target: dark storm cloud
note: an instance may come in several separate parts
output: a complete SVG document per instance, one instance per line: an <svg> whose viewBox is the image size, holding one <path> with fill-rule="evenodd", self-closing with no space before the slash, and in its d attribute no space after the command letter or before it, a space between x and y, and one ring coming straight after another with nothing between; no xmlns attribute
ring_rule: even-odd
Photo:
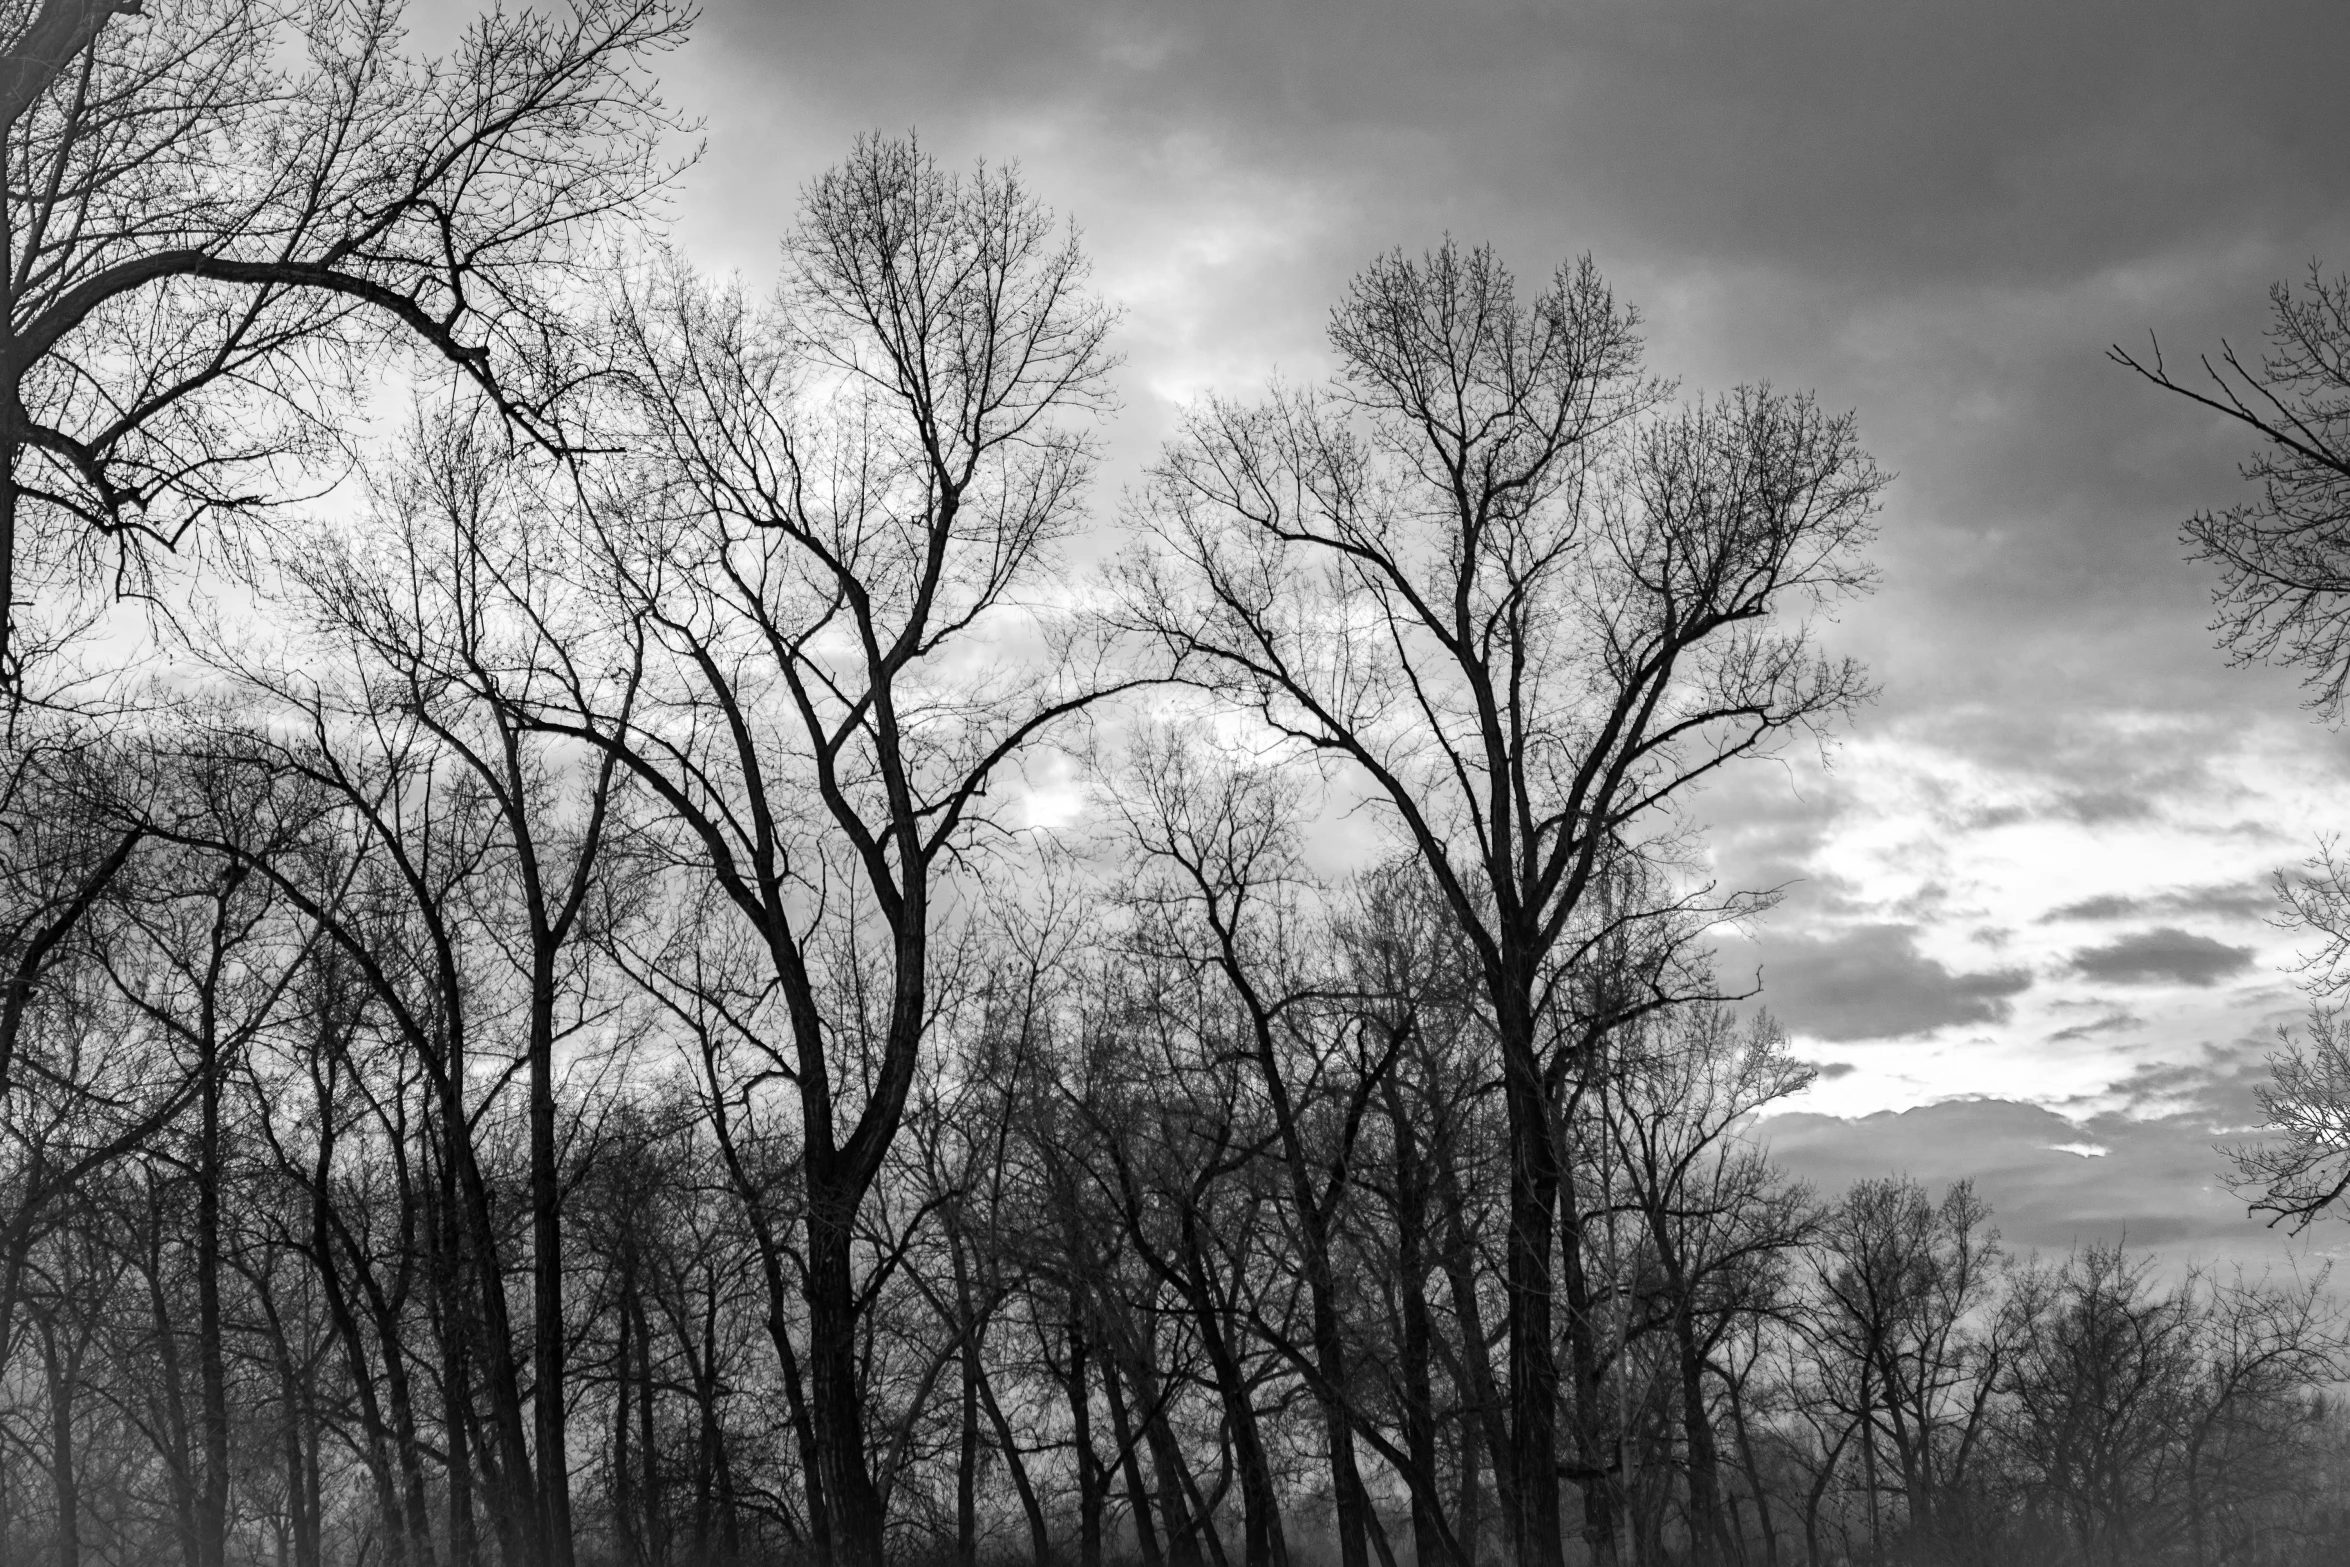
<svg viewBox="0 0 2350 1567"><path fill-rule="evenodd" d="M2231 236L2282 192L2320 201L2345 189L2323 126L2342 123L2328 67L2280 54L2278 37L2343 39L2339 10L2320 5L2237 7L2118 0L1850 3L1714 3L1598 6L1599 57L1576 80L1584 91L1569 120L1624 167L1665 165L1698 176L1667 208L1689 244L1719 243L1725 226L1824 270L1897 268L1905 275L2026 275L2095 266L2173 242L2182 227ZM1673 115L1652 112L1660 82L1705 88ZM1623 182L1626 200L1657 202L1639 183Z"/></svg>
<svg viewBox="0 0 2350 1567"><path fill-rule="evenodd" d="M2080 950L2074 954L2073 968L2092 979L2119 984L2148 984L2171 983L2207 987L2246 969L2253 958L2252 948L2232 946L2173 927L2160 927L2127 935L2105 945Z"/></svg>
<svg viewBox="0 0 2350 1567"><path fill-rule="evenodd" d="M2249 797L2244 780L2235 774L2234 742L2252 715L2240 701L2205 712L2186 710L2151 715L2131 707L2110 711L2080 704L2043 711L1972 703L1902 715L1899 732L1997 774L2012 799L1986 807L1952 783L1926 802L1948 830L1967 833L2042 822L2087 827L2160 825L2172 831L2225 832L2235 825L2232 812ZM2075 697L2056 676L2040 680L2042 699ZM2030 674L2020 667L2000 676Z"/></svg>
<svg viewBox="0 0 2350 1567"><path fill-rule="evenodd" d="M2334 72L2345 30L2338 8L2309 0L2242 8L2135 0L1995 0L1959 7L1918 0L1601 0L1545 5L1344 0L1278 4L1079 4L1074 0L836 0L788 7L716 5L699 46L852 124L983 123L1022 113L1075 119L1109 135L1104 157L1173 129L1213 134L1265 160L1337 165L1405 211L1480 197L1511 206L1566 191L1623 214L1676 249L1783 257L1809 268L1919 276L2076 270L2169 243L2182 228L2235 236L2284 197L2317 204L2350 190L2327 130L2343 125ZM1366 132L1386 155L1411 142L1411 160L1355 162Z"/></svg>
<svg viewBox="0 0 2350 1567"><path fill-rule="evenodd" d="M2275 1047L2275 1035L2254 1027L2227 1044L2207 1043L2193 1060L2140 1062L2098 1097L2099 1104L2118 1105L2126 1114L2141 1118L2184 1117L2233 1136L2259 1124L2262 1116L2254 1091L2271 1081L2270 1057Z"/></svg>
<svg viewBox="0 0 2350 1567"><path fill-rule="evenodd" d="M1599 0L1418 5L1401 0L1080 4L1075 0L826 0L789 6L718 0L675 74L673 95L708 121L708 152L679 209L697 252L765 274L797 189L865 129L916 126L945 159L1021 157L1039 193L1077 221L1126 303L1129 364L1105 495L1129 480L1169 425L1174 399L1209 384L1244 396L1271 371L1316 372L1327 304L1369 256L1455 236L1493 242L1526 279L1586 247L1646 315L1654 365L1699 387L1765 377L1859 411L1863 439L1899 480L1887 497L1883 591L1829 634L1872 664L1885 696L1859 723L2028 775L2042 788L2010 815L2099 825L2166 815L2259 714L2294 712L2291 677L2229 668L2210 648L2206 576L2180 558L2175 529L2186 512L2236 498L2242 437L2106 363L2104 346L2158 329L2180 351L2258 337L2268 284L2319 257L2350 266L2350 99L2333 81L2350 41L2350 8L2323 0L2257 4L1884 0ZM1760 886L1802 876L1803 822L1747 858ZM2113 728L2113 710L2167 714L2171 732Z"/></svg>
<svg viewBox="0 0 2350 1567"><path fill-rule="evenodd" d="M2066 920L2100 921L2131 917L2143 912L2147 905L2147 899L2122 895L2101 895L2061 906L2042 917L2043 922Z"/></svg>
<svg viewBox="0 0 2350 1567"><path fill-rule="evenodd" d="M1243 392L1275 365L1312 370L1326 307L1348 275L1381 249L1490 238L1525 277L1587 247L1647 314L1657 368L1705 385L1766 377L1860 410L1864 438L1901 480L1889 500L1881 600L1850 615L1841 643L1868 655L1886 681L1885 715L1975 703L2024 751L2052 749L2084 708L2116 701L2240 717L2246 691L2290 709L2292 684L2227 672L2208 649L2201 577L2177 558L2179 515L2232 494L2241 439L2142 387L2102 359L2105 344L2158 327L2181 346L2258 332L2267 282L2322 254L2350 261L2350 100L2332 80L2350 36L2350 9L2316 0L2259 5L1823 0L1583 0L1579 3L1078 4L1073 0L767 5L714 6L688 67L711 126L698 230L766 223L736 254L766 256L794 189L864 128L917 125L947 157L1021 155L1046 196L1084 222L1109 271L1174 270L1214 309L1213 321L1182 321L1145 300L1129 328L1137 389L1176 354L1213 360ZM1167 412L1135 394L1118 438L1144 456ZM2092 785L2073 804L2085 816L2127 809L2133 794ZM1257 248L1199 233L1235 225L1282 241Z"/></svg>
<svg viewBox="0 0 2350 1567"><path fill-rule="evenodd" d="M1763 998L1776 1016L1794 1032L1824 1040L1882 1039L1917 1035L1945 1025L1999 1021L2008 1014L2008 1000L2030 986L2029 971L1956 972L1917 951L1915 926L1875 923L1823 938L1772 938L1763 943Z"/></svg>
<svg viewBox="0 0 2350 1567"><path fill-rule="evenodd" d="M2136 821L2153 814L2153 803L2143 796L2119 791L2086 790L2069 792L2060 797L2060 805L2064 814L2085 825Z"/></svg>
<svg viewBox="0 0 2350 1567"><path fill-rule="evenodd" d="M2056 907L2040 917L2042 923L2066 921L2098 922L2166 915L2201 915L2230 918L2259 917L2275 912L2278 896L2269 880L2254 881L2205 886L2183 887L2139 895L2109 894L2090 897Z"/></svg>

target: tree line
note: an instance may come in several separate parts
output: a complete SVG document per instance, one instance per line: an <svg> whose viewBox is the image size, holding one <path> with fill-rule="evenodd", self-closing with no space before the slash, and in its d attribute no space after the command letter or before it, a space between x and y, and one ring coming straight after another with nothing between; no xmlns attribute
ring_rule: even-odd
<svg viewBox="0 0 2350 1567"><path fill-rule="evenodd" d="M1506 1560L1515 1475L1506 1388L1507 1128L1468 960L1418 874L1385 866L1312 903L1297 896L1263 775L1202 779L1174 759L1138 784L1164 834L1115 896L1049 889L956 935L898 1131L848 1235L855 1449L828 1459L815 1379L809 1172L762 949L693 906L599 887L557 969L551 1173L538 1167L527 892L484 790L392 839L267 750L225 750L218 733L157 792L189 790L49 972L11 1072L6 1545L11 1560L761 1562L848 1555L858 1499L832 1475L857 1463L886 1559L1193 1562ZM1563 1438L1549 1491L1572 1561L2323 1561L2343 1545L2340 1315L2322 1289L2199 1274L2177 1282L2116 1249L2045 1260L2007 1255L1979 1198L1889 1177L1825 1198L1776 1173L1739 1126L1809 1077L1768 1022L1693 1003L1612 1032L1605 1068L1579 1075L1561 1105ZM853 967L826 981L829 1018L887 1018ZM283 846L266 866L187 844L246 833ZM607 875L633 881L660 845L613 845ZM838 1051L869 1091L879 1053ZM548 836L568 873L581 840Z"/></svg>
<svg viewBox="0 0 2350 1567"><path fill-rule="evenodd" d="M1122 509L1106 565L1073 572L1117 361L1079 241L1006 169L949 170L912 140L866 139L807 189L771 295L705 277L657 242L677 118L650 74L689 19L655 0L483 17L443 59L412 57L392 7L26 0L9 13L0 123L9 223L0 918L0 1560L532 1565L1032 1560L1184 1567L1305 1563L2321 1562L2345 1546L2340 1316L2320 1284L2165 1274L2118 1249L2012 1257L1974 1193L1889 1178L1820 1194L1776 1171L1747 1128L1811 1075L1707 939L1773 901L1712 882L1688 802L1714 774L1826 735L1870 693L1865 671L1820 646L1821 614L1864 590L1880 473L1847 417L1768 386L1689 398L1644 368L1637 315L1584 258L1526 290L1481 247L1375 259L1331 310L1331 379L1197 403ZM123 590L162 601L166 675L135 683L109 665ZM416 395L390 434L376 383L392 364Z"/></svg>

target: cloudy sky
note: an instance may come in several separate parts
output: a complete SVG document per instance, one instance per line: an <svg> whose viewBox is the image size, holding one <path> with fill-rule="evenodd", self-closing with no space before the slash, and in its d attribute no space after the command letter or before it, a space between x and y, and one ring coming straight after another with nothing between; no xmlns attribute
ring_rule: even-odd
<svg viewBox="0 0 2350 1567"><path fill-rule="evenodd" d="M1083 227L1102 291L1125 307L1123 401L1103 510L1191 395L1323 370L1322 317L1346 278L1381 250L1487 240L1525 277L1585 249L1647 317L1652 366L1693 390L1766 379L1857 410L1868 447L1899 476L1884 515L1882 591L1837 628L1885 689L1824 772L1808 761L1754 770L1700 802L1726 879L1790 888L1783 908L1724 961L1761 967L1771 1004L1825 1069L1820 1086L1770 1128L1782 1157L1826 1184L1900 1167L1933 1181L1974 1172L2020 1246L2120 1233L2180 1256L2283 1257L2217 1183L2214 1144L2247 1134L2265 1053L2301 1007L2265 883L2350 819L2350 746L2302 713L2292 676L2230 667L2211 647L2205 582L2176 544L2184 515L2234 498L2240 437L2104 362L2109 342L2201 349L2259 336L2270 281L2350 261L2350 97L2338 89L2350 14L2337 0L1570 0L1566 3L1054 3L1050 0L715 0L669 78L674 100L704 118L708 149L680 195L677 237L697 259L765 280L799 188L865 130L914 130L947 161L1018 159L1035 189Z"/></svg>

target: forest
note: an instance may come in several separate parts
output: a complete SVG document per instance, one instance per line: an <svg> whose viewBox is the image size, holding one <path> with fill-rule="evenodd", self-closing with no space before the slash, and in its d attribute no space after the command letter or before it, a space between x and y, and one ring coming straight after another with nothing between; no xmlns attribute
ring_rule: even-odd
<svg viewBox="0 0 2350 1567"><path fill-rule="evenodd" d="M1692 803L1717 776L1833 739L1874 688L1833 646L1835 609L1868 590L1882 473L1848 415L1774 386L1688 395L1649 367L1638 313L1584 257L1525 281L1472 243L1371 256L1328 313L1334 378L1205 397L1123 498L1094 483L1117 400L1118 304L1093 292L1083 240L1014 169L871 135L805 189L774 280L713 277L666 242L661 212L696 132L657 78L694 19L671 0L486 12L430 54L387 0L0 0L7 331L0 366L0 1563L69 1567L649 1567L1017 1563L1170 1567L1845 1567L1976 1563L2292 1567L2350 1560L2350 1320L2323 1276L2241 1275L2101 1243L2019 1254L1973 1186L1884 1176L1825 1192L1776 1169L1753 1126L1816 1073L1712 941L1777 898L1717 883ZM2192 525L2256 653L2340 664L2332 538L2350 473L2341 285L2278 292L2279 358L2194 381L2121 355L2264 441L2263 498ZM2350 1053L2320 1011L2267 1096L2278 1135L2242 1154L2249 1201L2305 1222L2340 1197ZM2322 938L2350 904L2321 877L2296 910Z"/></svg>

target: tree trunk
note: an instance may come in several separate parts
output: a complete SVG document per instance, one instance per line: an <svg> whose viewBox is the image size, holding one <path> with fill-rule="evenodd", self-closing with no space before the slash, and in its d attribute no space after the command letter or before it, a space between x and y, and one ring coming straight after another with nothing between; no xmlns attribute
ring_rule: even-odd
<svg viewBox="0 0 2350 1567"><path fill-rule="evenodd" d="M337 1120L334 1067L342 1041L327 1018L315 1046L312 1071L320 1118L319 1144L308 1179L312 1260L335 1332L341 1339L369 1442L368 1459L389 1567L407 1567L412 1555L420 1567L433 1567L434 1557L422 1454L417 1435L410 1381L400 1338L398 1304L388 1297L372 1271L372 1264L340 1221L332 1199ZM431 1238L420 1248L414 1245L421 1198L410 1178L411 1164L400 1160L399 1294L404 1298L420 1251L431 1254ZM335 1258L339 1234L369 1311L382 1352L384 1393L390 1404L388 1427L355 1306Z"/></svg>
<svg viewBox="0 0 2350 1567"><path fill-rule="evenodd" d="M1557 1429L1559 1384L1553 1319L1555 1216L1560 1184L1557 1144L1548 1093L1539 1068L1529 985L1509 976L1499 988L1496 1024L1501 1043L1509 1152L1509 1229L1505 1249L1509 1386L1510 1459L1516 1493L1509 1519L1511 1560L1520 1567L1565 1567L1560 1519Z"/></svg>
<svg viewBox="0 0 2350 1567"><path fill-rule="evenodd" d="M831 1517L821 1443L791 1337L788 1307L790 1292L783 1268L783 1247L762 1195L740 1158L722 1092L715 1057L705 1045L703 1064L709 1095L707 1109L720 1152L756 1245L766 1297L765 1326L782 1374L802 1472L810 1544L818 1567L833 1567Z"/></svg>
<svg viewBox="0 0 2350 1567"><path fill-rule="evenodd" d="M1253 1019L1256 1063L1276 1118L1302 1249L1300 1260L1308 1288L1315 1371L1312 1390L1322 1410L1326 1457L1330 1470L1341 1567L1369 1567L1367 1545L1368 1497L1359 1472L1345 1393L1348 1383L1345 1342L1339 1322L1325 1209L1276 1052L1271 1018L1228 939L1223 967L1234 990L1245 1002ZM1328 1174L1333 1187L1347 1180L1347 1159L1343 1153Z"/></svg>
<svg viewBox="0 0 2350 1567"><path fill-rule="evenodd" d="M1383 1095L1391 1127L1394 1187L1397 1203L1397 1259L1401 1322L1398 1375L1401 1384L1404 1445L1411 1471L1405 1477L1410 1488L1413 1543L1417 1567L1463 1562L1461 1544L1447 1527L1438 1490L1437 1435L1430 1364L1434 1336L1426 1285L1429 1268L1426 1250L1429 1193L1412 1126L1399 1089L1390 1078ZM1464 1471L1471 1460L1463 1453Z"/></svg>
<svg viewBox="0 0 2350 1567"><path fill-rule="evenodd" d="M650 1325L641 1287L632 1292L629 1307L633 1317L634 1366L622 1368L624 1377L632 1372L637 1386L636 1404L639 1522L648 1563L667 1562L670 1531L662 1494L656 1427L657 1388L652 1369ZM716 1372L713 1347L706 1333L701 1366L692 1368L696 1379L704 1462L714 1447L722 1452L723 1438L718 1428ZM710 1560L707 1537L697 1521L697 1547L703 1561Z"/></svg>
<svg viewBox="0 0 2350 1567"><path fill-rule="evenodd" d="M483 1447L482 1458L495 1500L493 1518L505 1567L537 1567L543 1529L515 1362L513 1332L487 1184L478 1165L462 1095L467 1070L465 1046L452 1028L444 1038L441 1125L450 1248L473 1286L471 1298L478 1308L460 1313L480 1341L477 1367L488 1402L492 1445ZM447 1017L453 1019L463 1001L453 994L446 998Z"/></svg>
<svg viewBox="0 0 2350 1567"><path fill-rule="evenodd" d="M1724 1536L1718 1462L1703 1387L1704 1357L1697 1343L1687 1281L1677 1278L1671 1281L1676 1294L1673 1329L1680 1384L1682 1425L1687 1458L1688 1501L1690 1518L1690 1560L1693 1567L1719 1567Z"/></svg>
<svg viewBox="0 0 2350 1567"><path fill-rule="evenodd" d="M866 1460L862 1392L856 1375L856 1325L851 1251L857 1194L828 1170L819 1172L814 1148L808 1152L808 1268L804 1296L808 1311L810 1390L818 1461L831 1522L834 1567L883 1567L884 1526L881 1503Z"/></svg>
<svg viewBox="0 0 2350 1567"><path fill-rule="evenodd" d="M323 1497L317 1426L311 1415L311 1399L288 1355L285 1368L284 1395L286 1401L285 1454L295 1567L323 1567Z"/></svg>
<svg viewBox="0 0 2350 1567"><path fill-rule="evenodd" d="M1476 1286L1475 1255L1463 1209L1466 1202L1448 1150L1437 1151L1438 1190L1445 1204L1447 1227L1444 1268L1461 1337L1463 1488L1461 1536L1465 1549L1475 1552L1475 1496L1478 1448L1487 1455L1505 1527L1516 1514L1516 1478L1511 1463L1505 1409L1491 1365L1489 1342Z"/></svg>
<svg viewBox="0 0 2350 1567"><path fill-rule="evenodd" d="M1770 1496L1753 1443L1751 1431L1745 1409L1742 1378L1730 1386L1730 1407L1740 1460L1756 1509L1759 1532L1763 1541L1766 1567L1779 1567L1780 1552L1777 1530L1770 1504Z"/></svg>
<svg viewBox="0 0 2350 1567"><path fill-rule="evenodd" d="M1605 1380L1600 1359L1595 1298L1584 1263L1583 1214L1573 1171L1562 1158L1558 1192L1562 1223L1561 1252L1570 1359L1574 1377L1575 1419L1582 1470L1583 1537L1594 1564L1601 1567L1618 1559L1617 1491L1627 1480L1621 1472L1621 1443L1629 1434L1610 1441L1602 1403Z"/></svg>
<svg viewBox="0 0 2350 1567"><path fill-rule="evenodd" d="M1807 1490L1802 1517L1807 1567L1823 1567L1819 1534L1820 1513L1828 1487L1832 1484L1841 1453L1853 1432L1848 1426L1825 1451L1820 1468Z"/></svg>
<svg viewBox="0 0 2350 1567"><path fill-rule="evenodd" d="M957 1217L950 1217L947 1233L955 1285L960 1344L959 1355L960 1386L956 1486L956 1530L955 1555L960 1567L977 1567L977 1473L980 1442L979 1405L981 1334L971 1287L968 1261Z"/></svg>
<svg viewBox="0 0 2350 1567"><path fill-rule="evenodd" d="M1162 1567L1163 1559L1152 1515L1152 1501L1144 1483L1139 1452L1140 1438L1132 1428L1123 1387L1124 1379L1114 1356L1104 1357L1102 1380L1129 1500L1138 1551L1144 1567Z"/></svg>
<svg viewBox="0 0 2350 1567"><path fill-rule="evenodd" d="M614 1528L631 1559L642 1565L650 1559L638 1517L642 1502L632 1494L636 1486L632 1455L633 1342L634 1319L630 1307L635 1288L632 1261L624 1244L620 1258L612 1374L614 1390L612 1426L612 1484L610 1504Z"/></svg>
<svg viewBox="0 0 2350 1567"><path fill-rule="evenodd" d="M61 1357L53 1318L39 1318L51 1419L50 1473L57 1520L55 1547L55 1567L81 1567L80 1504L74 1445L73 1412L74 1395L79 1378L79 1353L71 1348Z"/></svg>
<svg viewBox="0 0 2350 1567"><path fill-rule="evenodd" d="M160 1404L156 1435L166 1469L173 1528L185 1567L201 1567L197 1461L191 1445L194 1437L186 1405L185 1381L178 1341L180 1326L175 1320L163 1286L163 1200L150 1179L145 1210L146 1233L142 1238L150 1312L156 1344L156 1375Z"/></svg>
<svg viewBox="0 0 2350 1567"><path fill-rule="evenodd" d="M1100 1567L1102 1556L1102 1470L1091 1438L1088 1346L1081 1315L1073 1308L1068 1326L1069 1366L1067 1382L1079 1491L1079 1567ZM1038 1567L1044 1567L1044 1557L1039 1554Z"/></svg>
<svg viewBox="0 0 2350 1567"><path fill-rule="evenodd" d="M218 947L203 993L199 1020L199 1138L196 1198L197 1353L203 1471L195 1495L195 1528L198 1567L224 1567L227 1541L229 1476L225 1357L222 1338L220 1185L222 1174L219 1040L215 1013Z"/></svg>
<svg viewBox="0 0 2350 1567"><path fill-rule="evenodd" d="M533 977L529 1075L530 1192L533 1246L533 1403L535 1419L537 1559L545 1567L574 1567L565 1406L560 1200L552 1071L554 992L553 953L541 950ZM515 1471L517 1500L523 1500L531 1489L521 1453L509 1453L506 1464Z"/></svg>
<svg viewBox="0 0 2350 1567"><path fill-rule="evenodd" d="M472 1464L469 1439L472 1418L463 1267L454 1221L456 1175L447 1133L441 1136L434 1197L426 1221L433 1262L440 1344L447 1547L452 1567L476 1567L478 1556L474 1517Z"/></svg>
<svg viewBox="0 0 2350 1567"><path fill-rule="evenodd" d="M1341 1567L1369 1567L1368 1538L1370 1503L1357 1463L1351 1421L1343 1400L1347 1374L1344 1342L1335 1303L1335 1285L1329 1276L1326 1243L1317 1241L1312 1248L1321 1254L1318 1264L1308 1263L1313 1321L1326 1450L1332 1477Z"/></svg>
<svg viewBox="0 0 2350 1567"><path fill-rule="evenodd" d="M311 1257L328 1310L329 1324L343 1350L359 1412L365 1443L362 1456L369 1475L385 1557L392 1567L406 1567L409 1529L400 1507L390 1435L360 1328L337 1269L323 1193L331 1143L323 1134L320 1173L311 1183ZM332 1113L322 1109L322 1120Z"/></svg>
<svg viewBox="0 0 2350 1567"><path fill-rule="evenodd" d="M1188 1208L1183 1215L1183 1262L1188 1293L1225 1415L1225 1426L1242 1488L1244 1567L1288 1567L1288 1554L1268 1459L1264 1450L1251 1390L1224 1330L1196 1227L1196 1213Z"/></svg>
<svg viewBox="0 0 2350 1567"><path fill-rule="evenodd" d="M995 1396L983 1370L979 1391L994 1430L997 1442L1015 1486L1030 1530L1033 1559L1038 1567L1050 1567L1051 1551L1046 1517L1025 1462L1020 1454L1014 1434ZM1098 1481L1095 1525L1098 1539ZM1084 1451L1084 1435L1080 1433L1080 1453Z"/></svg>
<svg viewBox="0 0 2350 1567"><path fill-rule="evenodd" d="M382 1348L393 1427L405 1493L409 1543L419 1567L433 1567L434 1557L423 1447L418 1431L412 1381L399 1334L397 1315L386 1307L377 1313L377 1335Z"/></svg>
<svg viewBox="0 0 2350 1567"><path fill-rule="evenodd" d="M1167 1567L1201 1567L1200 1533L1211 1527L1210 1521L1193 1513L1185 1498L1182 1453L1166 1417L1165 1402L1150 1358L1155 1352L1158 1335L1154 1324L1147 1322L1127 1371L1142 1413L1144 1439L1150 1449L1159 1492L1159 1509L1167 1530Z"/></svg>
<svg viewBox="0 0 2350 1567"><path fill-rule="evenodd" d="M19 690L22 674L15 620L16 591L15 555L20 493L14 479L23 448L17 411L22 405L19 385L0 386L0 693ZM14 300L9 300L7 313L13 316Z"/></svg>

